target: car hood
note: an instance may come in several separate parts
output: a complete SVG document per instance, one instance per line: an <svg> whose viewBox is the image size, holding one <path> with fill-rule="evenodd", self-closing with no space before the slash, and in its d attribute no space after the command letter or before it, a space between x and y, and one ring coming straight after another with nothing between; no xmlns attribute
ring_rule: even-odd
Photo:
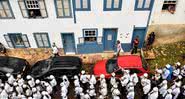
<svg viewBox="0 0 185 99"><path fill-rule="evenodd" d="M97 62L95 65L93 70L95 75L97 76L101 76L99 75L103 74L105 75L109 73L106 72L106 64L107 60L104 60Z"/></svg>
<svg viewBox="0 0 185 99"><path fill-rule="evenodd" d="M19 58L15 57L11 57L1 56L0 59L0 71L7 73L17 74L21 72L22 72L23 68L26 68L24 67L28 66L28 62L24 59Z"/></svg>

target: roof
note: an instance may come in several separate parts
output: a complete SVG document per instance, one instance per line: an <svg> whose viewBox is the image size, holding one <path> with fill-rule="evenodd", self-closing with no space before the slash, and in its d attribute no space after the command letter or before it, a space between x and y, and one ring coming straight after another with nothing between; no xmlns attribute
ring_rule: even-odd
<svg viewBox="0 0 185 99"><path fill-rule="evenodd" d="M138 68L142 67L142 61L140 56L136 55L126 55L118 57L117 61L118 65L119 66L123 68Z"/></svg>

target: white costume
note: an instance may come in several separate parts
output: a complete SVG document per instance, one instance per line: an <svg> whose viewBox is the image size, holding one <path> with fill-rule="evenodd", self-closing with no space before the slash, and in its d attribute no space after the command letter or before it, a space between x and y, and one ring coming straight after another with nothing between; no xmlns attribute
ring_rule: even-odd
<svg viewBox="0 0 185 99"><path fill-rule="evenodd" d="M168 89L167 91L167 95L166 93L165 99L172 99L172 93L171 95L172 90L170 89Z"/></svg>
<svg viewBox="0 0 185 99"><path fill-rule="evenodd" d="M164 81L159 85L160 87L159 92L164 98L165 96L166 95L168 86L167 85L167 81L166 80L162 80Z"/></svg>
<svg viewBox="0 0 185 99"><path fill-rule="evenodd" d="M158 88L156 87L155 86L151 92L149 92L148 97L148 99L158 99Z"/></svg>
<svg viewBox="0 0 185 99"><path fill-rule="evenodd" d="M127 99L134 99L135 95L134 88L132 87L130 88L129 88L127 96Z"/></svg>

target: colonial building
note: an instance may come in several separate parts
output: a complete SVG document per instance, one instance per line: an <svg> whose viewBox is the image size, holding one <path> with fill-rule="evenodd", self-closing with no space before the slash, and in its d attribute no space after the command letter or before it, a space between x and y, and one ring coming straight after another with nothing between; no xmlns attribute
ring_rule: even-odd
<svg viewBox="0 0 185 99"><path fill-rule="evenodd" d="M148 29L148 34L152 32L155 32L156 36L156 39L155 44L161 44L174 42L178 41L185 40L185 6L185 0L155 0L153 7L152 12Z"/></svg>
<svg viewBox="0 0 185 99"><path fill-rule="evenodd" d="M58 47L64 49L65 54L91 53L99 53L107 51L116 51L115 43L116 45L116 40L120 40L123 48L126 51L130 51L132 44L132 40L137 36L139 36L140 42L139 47L142 47L150 21L150 23L154 22L150 20L151 14L156 14L152 12L154 2L157 10L157 3L163 4L163 0L0 0L0 40L6 47L11 48L50 48L54 41ZM159 21L165 19L165 16L161 19L156 19ZM183 2L185 0L178 0ZM155 17L152 18L155 19Z"/></svg>

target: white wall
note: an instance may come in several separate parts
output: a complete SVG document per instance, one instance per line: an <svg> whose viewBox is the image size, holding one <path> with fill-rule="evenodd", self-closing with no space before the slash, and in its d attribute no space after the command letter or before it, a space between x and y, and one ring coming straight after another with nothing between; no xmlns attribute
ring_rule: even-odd
<svg viewBox="0 0 185 99"><path fill-rule="evenodd" d="M177 0L176 9L175 13L173 14L172 14L167 11L163 12L165 11L162 11L162 8L164 0L155 0L154 6L151 17L150 24L150 25L163 24L185 24L185 0Z"/></svg>
<svg viewBox="0 0 185 99"><path fill-rule="evenodd" d="M76 11L76 19L77 23L75 25L73 18L56 18L56 12L54 2L54 0L45 0L48 14L48 18L40 19L31 19L23 18L18 4L17 0L9 0L14 14L15 15L15 19L4 19L0 20L0 40L7 48L7 44L3 36L3 34L10 33L20 33L27 34L29 40L32 48L37 48L36 42L35 41L33 35L34 32L48 32L49 34L50 39L51 43L54 42L56 43L58 47L63 47L60 33L64 32L74 32L75 34L75 41L77 45L78 43L78 37L82 37L82 29L87 28L98 28L98 36L102 36L103 27L104 28L118 28L118 37L117 39L121 40L122 43L129 43L131 42L132 34L134 26L137 27L146 27L149 13L149 11L134 11L135 1L136 0L123 0L122 3L122 11L103 11L103 0L91 0L91 11ZM128 32L129 34L127 38L125 38L125 37ZM120 36L121 33L123 37Z"/></svg>

